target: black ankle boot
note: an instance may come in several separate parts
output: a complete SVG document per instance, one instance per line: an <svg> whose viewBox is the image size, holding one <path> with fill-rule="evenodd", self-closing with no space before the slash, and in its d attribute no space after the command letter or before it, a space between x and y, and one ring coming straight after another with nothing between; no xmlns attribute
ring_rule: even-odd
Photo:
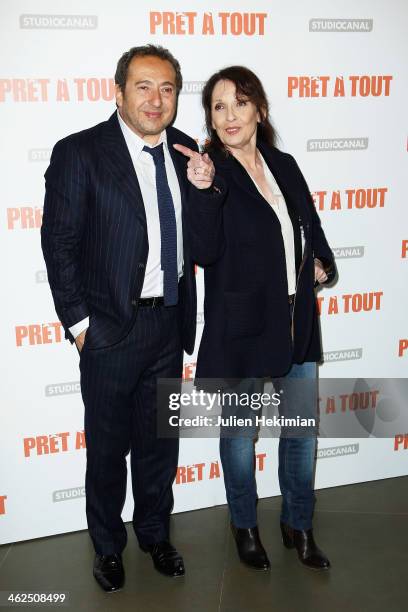
<svg viewBox="0 0 408 612"><path fill-rule="evenodd" d="M237 528L231 524L232 533L233 533L237 547L238 553L241 561L248 566L257 570L270 570L270 562L260 540L258 529L257 527L245 529L243 528Z"/></svg>
<svg viewBox="0 0 408 612"><path fill-rule="evenodd" d="M318 548L314 540L312 529L308 530L296 530L283 523L280 523L283 544L288 549L296 548L299 559L302 564L312 569L325 570L330 569L330 562L323 552Z"/></svg>

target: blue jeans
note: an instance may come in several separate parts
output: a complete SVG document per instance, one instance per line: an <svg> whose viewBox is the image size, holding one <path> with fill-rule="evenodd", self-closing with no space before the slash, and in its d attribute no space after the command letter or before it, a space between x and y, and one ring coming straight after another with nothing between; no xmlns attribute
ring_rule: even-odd
<svg viewBox="0 0 408 612"><path fill-rule="evenodd" d="M313 487L316 444L316 436L300 437L291 437L282 432L279 444L279 480L282 497L281 521L298 530L306 530L311 528L315 500ZM224 473L224 479L232 523L238 528L254 528L257 524L256 506L257 500L255 469L255 462L254 441L253 437L220 437L220 455ZM280 385L285 389L285 381L295 378L309 379L313 387L316 380L316 362L307 362L300 365L294 364L288 374L279 380ZM308 411L309 415L316 412L313 405Z"/></svg>

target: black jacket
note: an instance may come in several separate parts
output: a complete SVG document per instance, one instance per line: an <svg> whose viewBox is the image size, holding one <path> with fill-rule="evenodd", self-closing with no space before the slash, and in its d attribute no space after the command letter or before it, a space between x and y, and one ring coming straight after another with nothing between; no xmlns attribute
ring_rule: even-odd
<svg viewBox="0 0 408 612"><path fill-rule="evenodd" d="M192 245L193 258L205 268L204 330L198 355L196 378L228 378L280 376L288 372L293 362L318 361L321 357L321 347L314 289L314 257L320 258L331 281L335 273L334 258L326 240L307 185L293 157L259 142L258 147L272 172L285 198L294 231L297 286L293 322L290 317L284 245L279 221L268 202L264 199L241 164L233 156L213 155L217 175L225 181L228 191L224 201L222 243L218 247L218 256L204 258ZM200 227L200 216L196 215L192 222L198 235ZM304 253L301 244L301 225L305 240Z"/></svg>
<svg viewBox="0 0 408 612"><path fill-rule="evenodd" d="M73 341L68 328L89 315L90 325L86 335L85 349L98 349L117 343L125 336L133 325L142 288L148 251L148 240L144 204L134 167L115 112L108 121L67 137L56 143L46 175L46 191L41 235L43 251L55 307L66 333L66 337ZM184 349L191 354L194 347L196 323L196 287L189 235L185 222L187 207L195 205L202 211L208 209L205 219L213 225L218 206L211 205L221 196L209 197L190 187L186 174L187 159L173 148L172 143L179 143L196 150L198 146L191 138L171 126L167 131L167 141L179 181L182 203L184 258L184 273L179 294L181 331Z"/></svg>

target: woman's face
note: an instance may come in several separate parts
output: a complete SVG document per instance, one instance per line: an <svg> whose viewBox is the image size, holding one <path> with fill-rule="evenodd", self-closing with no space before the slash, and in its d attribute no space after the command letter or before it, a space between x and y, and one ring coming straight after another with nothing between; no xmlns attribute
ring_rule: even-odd
<svg viewBox="0 0 408 612"><path fill-rule="evenodd" d="M260 116L255 105L244 96L236 95L236 86L232 81L226 80L219 80L212 91L211 110L212 127L216 132L221 142L230 150L246 148L250 144L256 145L256 138L257 124L260 120Z"/></svg>

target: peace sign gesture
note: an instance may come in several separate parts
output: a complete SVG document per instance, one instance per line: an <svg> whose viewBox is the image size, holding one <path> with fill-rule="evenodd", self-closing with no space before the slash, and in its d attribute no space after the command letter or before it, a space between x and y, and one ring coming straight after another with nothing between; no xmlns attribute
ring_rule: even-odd
<svg viewBox="0 0 408 612"><path fill-rule="evenodd" d="M189 160L187 166L187 177L194 186L199 189L205 189L211 186L215 175L215 168L213 163L207 153L201 154L188 148L188 147L178 144L173 144L174 148L190 159Z"/></svg>

